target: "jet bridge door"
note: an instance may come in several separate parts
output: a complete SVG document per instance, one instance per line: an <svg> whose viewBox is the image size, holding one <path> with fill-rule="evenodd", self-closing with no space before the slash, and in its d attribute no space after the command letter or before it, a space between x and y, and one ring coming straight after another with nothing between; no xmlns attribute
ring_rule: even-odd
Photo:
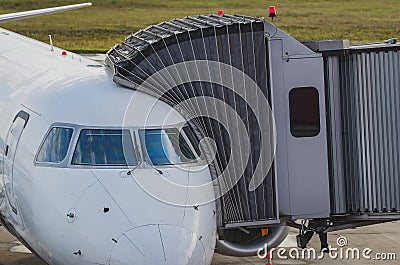
<svg viewBox="0 0 400 265"><path fill-rule="evenodd" d="M303 218L325 217L329 215L329 186L327 152L327 146L324 87L323 74L323 61L321 57L317 56L310 56L308 57L289 59L285 60L283 64L284 74L283 82L286 107L286 131L288 176L289 180L290 202L291 215Z"/></svg>
<svg viewBox="0 0 400 265"><path fill-rule="evenodd" d="M17 215L17 202L14 191L14 171L16 152L18 148L19 141L23 132L24 128L25 128L29 118L29 114L21 110L15 117L6 137L5 148L3 160L4 161L3 176L3 180L5 187L6 195L12 210Z"/></svg>

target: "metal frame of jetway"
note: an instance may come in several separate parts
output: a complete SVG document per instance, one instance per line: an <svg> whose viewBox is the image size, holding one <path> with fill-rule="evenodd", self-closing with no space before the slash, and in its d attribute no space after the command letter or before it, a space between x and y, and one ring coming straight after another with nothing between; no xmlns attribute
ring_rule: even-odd
<svg viewBox="0 0 400 265"><path fill-rule="evenodd" d="M238 121L243 122L250 139L249 146L250 158L244 161L240 156L234 157L234 163L245 168L237 182L217 202L219 212L218 227L226 229L273 226L285 223L295 226L293 219L324 219L336 222L336 229L348 228L353 222L355 226L400 219L400 116L400 45L390 43L350 46L347 41L321 41L301 43L263 19L236 15L211 15L177 19L151 26L127 37L125 41L108 52L106 61L114 74L114 81L120 85L152 95L174 107L187 119L200 141L203 136L216 139L217 156L210 166L210 171L215 179L228 167L228 161L236 148L230 141L245 142L240 130L232 130L228 133L230 126L235 129ZM221 63L245 73L260 88L258 92L249 88L246 83L235 71L225 72L211 64L207 65L208 81L201 80L202 72L189 63L193 61L204 61ZM270 168L264 175L257 176L257 162L268 164L269 154L264 154L260 147L270 145L269 152L273 149L273 140L277 141L275 155ZM227 178L219 180L217 189L222 189L238 171L238 167L231 167ZM149 78L167 68L168 77L162 76L163 82L154 81L143 86ZM226 128L214 120L202 117L205 111L213 117L227 121ZM199 101L180 104L200 96L214 99L211 103ZM261 94L272 109L273 119L268 115L266 105L260 105ZM275 128L277 139L259 140L271 135ZM260 185L255 189L249 189L250 183L258 180ZM222 100L227 106L209 108ZM226 111L231 107L238 115L232 116ZM243 86L234 85L238 78ZM256 117L268 122L263 124ZM183 62L186 68L178 68Z"/></svg>

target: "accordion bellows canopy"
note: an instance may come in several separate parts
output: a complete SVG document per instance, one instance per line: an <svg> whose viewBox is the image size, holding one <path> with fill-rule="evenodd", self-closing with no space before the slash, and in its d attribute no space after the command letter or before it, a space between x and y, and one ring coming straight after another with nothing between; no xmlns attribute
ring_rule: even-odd
<svg viewBox="0 0 400 265"><path fill-rule="evenodd" d="M200 139L206 136L214 140L216 148L216 157L210 165L210 170L219 187L223 225L230 223L274 219L276 215L273 171L270 170L273 159L274 144L273 121L269 105L270 93L268 82L268 62L265 21L261 19L236 15L210 15L178 19L154 25L127 37L125 41L111 49L107 54L107 63L114 72L114 81L120 85L146 93L158 98L178 110L187 120Z"/></svg>

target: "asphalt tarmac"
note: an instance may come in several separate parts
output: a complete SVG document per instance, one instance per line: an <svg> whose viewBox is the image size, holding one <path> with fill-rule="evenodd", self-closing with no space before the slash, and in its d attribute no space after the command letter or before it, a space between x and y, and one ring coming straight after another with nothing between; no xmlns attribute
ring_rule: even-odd
<svg viewBox="0 0 400 265"><path fill-rule="evenodd" d="M307 252L302 259L301 250L296 247L295 238L295 230L292 231L286 241L280 246L287 252L281 254L281 259L274 253L272 264L290 265L292 264L297 265L338 264L349 265L374 264L391 265L400 264L400 222L395 223L389 223L331 233L329 235L329 243L332 247L338 249L332 255L326 254L323 259L314 260L312 255L308 258ZM0 227L0 265L45 265L45 263L31 253L23 253L27 250L12 236L2 227ZM212 265L232 264L251 265L262 265L266 264L265 260L257 257L237 258L239 257L228 257L215 254ZM317 236L314 236L308 247L314 248L319 252L319 241ZM339 249L337 244L338 237L346 238L347 244ZM360 258L353 259L351 251L357 249L359 250ZM363 257L363 253L368 247L372 251ZM299 259L296 257L298 252ZM343 254L341 258L341 251Z"/></svg>

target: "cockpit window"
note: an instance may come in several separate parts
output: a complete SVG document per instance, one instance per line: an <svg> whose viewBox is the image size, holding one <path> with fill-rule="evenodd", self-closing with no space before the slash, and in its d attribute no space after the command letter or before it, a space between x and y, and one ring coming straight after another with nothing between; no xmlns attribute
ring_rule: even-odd
<svg viewBox="0 0 400 265"><path fill-rule="evenodd" d="M145 148L145 152L148 160L154 165L167 165L180 164L191 163L196 162L196 157L193 152L185 138L176 128L169 128L165 129L149 129L139 130L139 134Z"/></svg>
<svg viewBox="0 0 400 265"><path fill-rule="evenodd" d="M55 127L51 129L43 143L37 156L36 161L40 163L59 163L63 161L67 154L70 143L73 133L73 129L69 128Z"/></svg>
<svg viewBox="0 0 400 265"><path fill-rule="evenodd" d="M135 154L134 147L131 134L129 130L113 129L83 129L80 134L73 157L72 162L73 165L107 166L133 166L137 165L137 160Z"/></svg>

